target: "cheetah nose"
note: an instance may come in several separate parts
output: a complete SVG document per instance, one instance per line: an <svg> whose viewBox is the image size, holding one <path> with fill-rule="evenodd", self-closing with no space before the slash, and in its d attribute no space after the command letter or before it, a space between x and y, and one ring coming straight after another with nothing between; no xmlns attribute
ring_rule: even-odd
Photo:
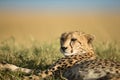
<svg viewBox="0 0 120 80"><path fill-rule="evenodd" d="M67 48L68 47L61 47L61 48L64 52Z"/></svg>

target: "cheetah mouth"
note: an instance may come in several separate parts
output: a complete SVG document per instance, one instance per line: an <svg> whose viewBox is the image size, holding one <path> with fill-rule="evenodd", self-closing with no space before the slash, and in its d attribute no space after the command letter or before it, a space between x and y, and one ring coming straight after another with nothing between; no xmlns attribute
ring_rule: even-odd
<svg viewBox="0 0 120 80"><path fill-rule="evenodd" d="M70 53L64 52L63 54L64 56L68 56L78 54L76 53Z"/></svg>
<svg viewBox="0 0 120 80"><path fill-rule="evenodd" d="M82 55L82 54L86 53L86 51L82 51L76 50L72 51L74 50L68 51L67 50L63 51L62 49L60 49L61 53L65 56L75 55L78 54Z"/></svg>
<svg viewBox="0 0 120 80"><path fill-rule="evenodd" d="M65 56L76 55L77 54L82 55L88 52L85 51L79 51L81 52L77 51L71 52L66 52L61 50L61 53Z"/></svg>

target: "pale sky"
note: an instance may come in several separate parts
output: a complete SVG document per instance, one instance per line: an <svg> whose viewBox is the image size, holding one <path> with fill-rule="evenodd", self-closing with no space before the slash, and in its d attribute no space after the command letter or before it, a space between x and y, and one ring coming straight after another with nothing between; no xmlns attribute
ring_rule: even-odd
<svg viewBox="0 0 120 80"><path fill-rule="evenodd" d="M16 0L0 0L0 9L9 10L9 9L12 10L24 10L28 9L29 10L33 10L37 12L38 11L49 11L47 12L56 11L61 11L62 9L63 13L65 11L67 12L72 11L70 12L75 11L75 12L82 11L89 11L87 12L94 11L113 11L111 12L115 11L118 12L116 11L120 11L120 0L68 0L70 1L66 0L18 0L20 1Z"/></svg>

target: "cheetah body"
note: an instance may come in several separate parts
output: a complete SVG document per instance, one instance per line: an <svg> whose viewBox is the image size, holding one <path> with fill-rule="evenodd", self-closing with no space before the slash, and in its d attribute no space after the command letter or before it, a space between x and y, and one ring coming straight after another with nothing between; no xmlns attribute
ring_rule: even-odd
<svg viewBox="0 0 120 80"><path fill-rule="evenodd" d="M93 36L79 32L78 32L74 31L76 32L63 33L61 37L61 47L62 51L61 51L65 56L66 57L59 60L48 69L39 73L38 76L44 78L51 75L56 75L54 74L59 73L59 75L62 71L63 76L68 79L71 80L80 80L78 79L85 80L95 80L105 78L106 76L113 75L117 75L117 78L120 74L120 64L119 62L115 62L110 60L100 59L96 58L96 56L93 50L91 43L93 39ZM114 77L111 78L111 79L112 80ZM79 50L76 50L77 49Z"/></svg>

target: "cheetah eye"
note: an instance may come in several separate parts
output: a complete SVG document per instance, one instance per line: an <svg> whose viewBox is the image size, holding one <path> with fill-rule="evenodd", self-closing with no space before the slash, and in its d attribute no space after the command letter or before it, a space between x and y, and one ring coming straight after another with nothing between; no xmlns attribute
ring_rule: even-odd
<svg viewBox="0 0 120 80"><path fill-rule="evenodd" d="M76 38L72 38L71 41L76 41L77 39Z"/></svg>
<svg viewBox="0 0 120 80"><path fill-rule="evenodd" d="M79 44L82 44L80 41Z"/></svg>

